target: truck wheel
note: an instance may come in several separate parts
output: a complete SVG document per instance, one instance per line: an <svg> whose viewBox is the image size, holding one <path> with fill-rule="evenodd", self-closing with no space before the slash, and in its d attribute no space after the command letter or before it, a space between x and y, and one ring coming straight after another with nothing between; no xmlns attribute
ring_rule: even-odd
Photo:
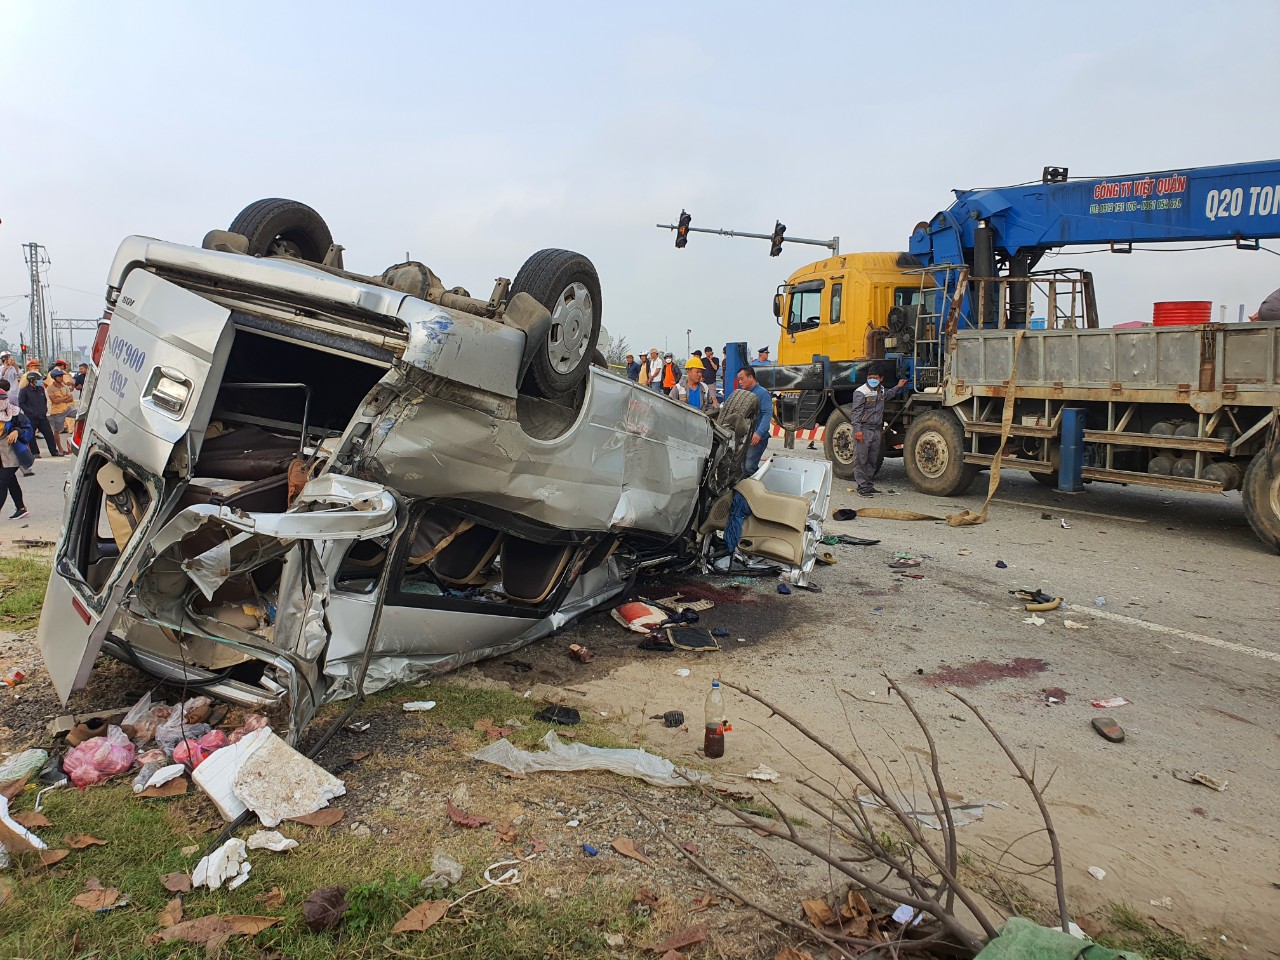
<svg viewBox="0 0 1280 960"><path fill-rule="evenodd" d="M962 424L953 413L942 410L930 410L915 418L908 429L904 446L904 464L908 478L918 490L932 495L945 496L959 495L966 491L979 471L978 466L964 463L964 433Z"/></svg>
<svg viewBox="0 0 1280 960"><path fill-rule="evenodd" d="M1280 472L1272 473L1270 466L1270 454L1263 449L1253 457L1245 473L1242 486L1242 497L1246 518L1257 536L1271 548L1280 551Z"/></svg>
<svg viewBox="0 0 1280 960"><path fill-rule="evenodd" d="M510 289L510 294L528 293L552 313L552 322L545 342L530 362L529 375L534 391L547 398L561 397L572 393L585 377L599 338L601 326L601 296L598 275L590 260L581 254L562 249L543 249L529 257L517 274Z"/></svg>
<svg viewBox="0 0 1280 960"><path fill-rule="evenodd" d="M838 478L848 480L854 478L854 462L855 450L854 431L847 414L838 406L830 416L826 424L823 446L826 458L831 462L834 475Z"/></svg>
<svg viewBox="0 0 1280 960"><path fill-rule="evenodd" d="M332 235L326 223L314 209L300 202L277 198L258 200L244 208L229 225L230 232L242 234L249 239L249 256L288 256L315 263L322 263L332 244Z"/></svg>

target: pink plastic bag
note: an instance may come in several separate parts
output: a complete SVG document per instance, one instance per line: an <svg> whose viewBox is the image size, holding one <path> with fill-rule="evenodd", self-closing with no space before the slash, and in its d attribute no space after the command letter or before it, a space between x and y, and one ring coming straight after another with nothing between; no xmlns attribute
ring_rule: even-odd
<svg viewBox="0 0 1280 960"><path fill-rule="evenodd" d="M173 762L187 764L193 770L213 752L227 745L227 738L223 731L215 729L197 739L187 739L176 745L173 755Z"/></svg>
<svg viewBox="0 0 1280 960"><path fill-rule="evenodd" d="M233 744L237 743L242 739L249 734L265 727L268 725L268 720L265 716L258 714L247 714L242 725L230 735L228 743Z"/></svg>
<svg viewBox="0 0 1280 960"><path fill-rule="evenodd" d="M135 746L118 726L109 726L105 737L96 737L86 741L73 748L63 760L63 768L70 778L74 786L81 789L125 772L132 767L136 750Z"/></svg>

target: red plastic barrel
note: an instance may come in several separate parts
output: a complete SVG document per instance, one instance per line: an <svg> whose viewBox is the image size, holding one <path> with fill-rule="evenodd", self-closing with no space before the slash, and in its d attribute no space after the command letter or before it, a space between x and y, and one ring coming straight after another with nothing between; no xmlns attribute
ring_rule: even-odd
<svg viewBox="0 0 1280 960"><path fill-rule="evenodd" d="M1154 303L1153 320L1155 326L1207 324L1211 322L1212 301L1168 301Z"/></svg>

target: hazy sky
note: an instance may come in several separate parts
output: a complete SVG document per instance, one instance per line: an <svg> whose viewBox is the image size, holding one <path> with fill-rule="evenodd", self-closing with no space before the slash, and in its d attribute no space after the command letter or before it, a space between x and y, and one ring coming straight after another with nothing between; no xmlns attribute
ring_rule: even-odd
<svg viewBox="0 0 1280 960"><path fill-rule="evenodd" d="M793 236L840 237L843 251L905 249L912 227L950 203L950 189L1035 180L1046 163L1097 176L1280 157L1275 101L1280 65L1270 42L1280 31L1280 3L1261 2L951 3L522 3L80 3L0 1L0 129L4 133L0 191L0 303L11 339L28 312L21 244L34 239L49 249L52 310L60 317L96 317L114 247L131 232L195 244L252 200L273 195L303 200L324 215L352 270L377 273L409 252L445 279L487 298L494 276L513 276L529 253L548 245L574 248L592 257L602 277L605 325L635 346L684 347L688 327L696 344L777 343L770 295L792 270L822 255L822 248L788 245L772 260L765 242L694 235L684 251L655 226L689 209L695 225L765 232L780 218ZM1280 256L1215 249L1182 254L1073 257L1069 265L1094 269L1104 324L1149 319L1153 300L1200 299L1250 306L1280 284Z"/></svg>

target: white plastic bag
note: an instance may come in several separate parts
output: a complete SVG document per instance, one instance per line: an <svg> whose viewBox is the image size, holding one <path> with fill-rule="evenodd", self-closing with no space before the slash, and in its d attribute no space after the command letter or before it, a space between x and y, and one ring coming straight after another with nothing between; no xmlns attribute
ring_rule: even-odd
<svg viewBox="0 0 1280 960"><path fill-rule="evenodd" d="M472 758L496 764L514 772L606 770L624 776L640 778L656 786L681 787L708 780L704 774L689 770L678 770L671 761L640 749L598 748L578 743L564 743L552 730L541 741L548 749L544 752L535 753L517 748L504 738L471 754Z"/></svg>

